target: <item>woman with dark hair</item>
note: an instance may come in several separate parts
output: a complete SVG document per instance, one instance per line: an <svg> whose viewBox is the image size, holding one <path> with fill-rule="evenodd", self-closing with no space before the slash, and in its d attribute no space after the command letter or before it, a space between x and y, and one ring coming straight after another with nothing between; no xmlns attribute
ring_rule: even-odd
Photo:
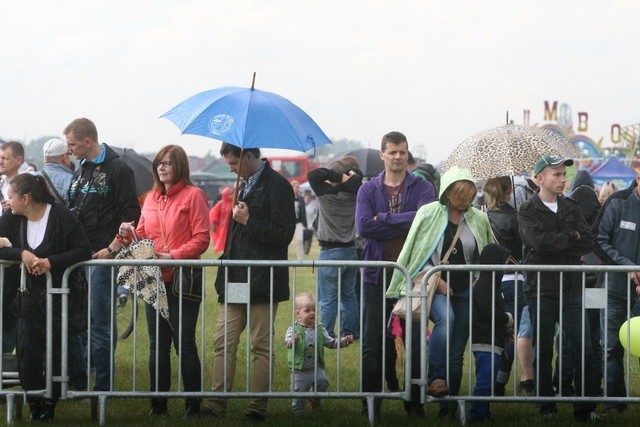
<svg viewBox="0 0 640 427"><path fill-rule="evenodd" d="M517 211L508 203L512 194L512 182L510 177L504 176L487 180L483 187L487 208L488 217L497 242L509 251L514 259L518 262L522 262L522 240L518 231ZM500 287L504 300L504 311L512 314L519 324L523 321L530 323L528 309L523 312L525 306L523 289L524 283L524 275L510 272L503 275ZM533 359L531 337L518 336L517 341L521 369L520 388L526 391L531 386L533 378ZM506 340L493 394L500 396L505 395L505 388L508 383L515 353L513 340ZM528 316L524 320L523 316Z"/></svg>
<svg viewBox="0 0 640 427"><path fill-rule="evenodd" d="M176 145L167 145L159 150L153 161L154 190L145 199L139 223L135 229L136 235L154 240L157 259L198 259L208 248L210 239L209 230L208 202L205 193L190 182L188 158L183 148ZM172 290L173 275L178 273L180 269L163 268L162 278L166 285L169 314L169 322L160 316L158 324L156 310L150 305L146 305L147 322L150 339L149 371L150 375L150 390L160 392L169 390L171 386L171 374L170 353L172 340L177 353L181 347L180 366L185 391L201 391L201 364L198 353L195 332L201 301L176 296ZM134 228L132 223L121 223L119 234L109 247L117 251L130 240ZM167 398L155 397L151 401L151 416L164 415L167 411ZM193 417L199 414L200 399L187 398L185 417Z"/></svg>
<svg viewBox="0 0 640 427"><path fill-rule="evenodd" d="M397 262L406 267L413 280L439 264L449 248L453 247L447 264L473 264L477 262L480 252L492 239L491 227L486 214L472 206L477 191L474 179L468 170L453 166L442 176L439 200L419 208ZM434 324L429 341L429 362L428 394L435 397L442 397L446 395L457 395L461 384L464 352L469 336L470 310L470 285L468 272L451 272L442 274L431 306L430 317ZM395 269L386 298L397 298L405 292L405 276ZM456 404L445 402L440 405L439 417L449 421L454 416ZM454 238L461 227L459 239Z"/></svg>
<svg viewBox="0 0 640 427"><path fill-rule="evenodd" d="M53 287L60 287L64 271L70 266L79 262L91 259L91 246L77 217L65 207L54 204L42 176L26 173L15 176L10 182L8 190L10 210L0 217L0 235L8 239L12 246L0 248L0 259L22 261L27 270L26 285L19 290L15 302L18 370L22 387L25 391L45 389L45 368L47 335L46 326L46 271L51 273ZM31 421L45 421L53 419L57 401L60 395L60 382L54 382L52 398L28 396ZM61 319L60 298L54 295L53 302L53 348L51 352L53 359L53 376L60 376L60 337ZM81 309L74 305L73 293L78 291L77 285L85 283L83 269L76 269L69 279L70 301L69 312ZM71 334L76 326L81 330L81 325L69 325ZM17 286L15 282L6 285Z"/></svg>

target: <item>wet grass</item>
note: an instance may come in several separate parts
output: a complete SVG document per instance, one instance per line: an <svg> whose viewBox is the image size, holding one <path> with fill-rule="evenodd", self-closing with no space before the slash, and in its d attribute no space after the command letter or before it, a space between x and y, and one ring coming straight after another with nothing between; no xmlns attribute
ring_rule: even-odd
<svg viewBox="0 0 640 427"><path fill-rule="evenodd" d="M107 425L122 426L172 426L187 425L191 426L240 425L245 423L243 416L248 402L245 398L229 401L228 415L222 420L210 419L183 419L184 399L171 399L169 403L169 416L149 418L149 403L147 398L115 398L107 400ZM272 399L269 404L269 415L263 426L365 426L369 424L367 418L361 414L362 403L355 399L325 399L323 412L307 412L299 416L292 416L290 399ZM149 382L147 362L148 358L148 340L143 303L139 302L140 313L135 334L118 344L116 355L116 389L120 391L147 390ZM360 347L357 343L340 351L341 363L338 367L337 351L329 350L325 351L327 370L330 381L330 391L358 391ZM209 271L207 278L207 302L201 315L197 333L201 358L204 368L204 389L210 389L211 381L213 350L213 337L217 315L217 296L213 287L214 271ZM275 329L275 372L273 389L279 391L289 391L289 373L286 367L286 350L282 344L285 332L292 319L291 301L279 304ZM407 418L401 400L388 400L383 403L381 416L376 421L381 426L440 424L460 425L457 421L450 423L440 422L437 415L438 407L434 402L425 405L426 419ZM542 422L533 403L492 403L494 426L537 425ZM88 426L96 425L98 421L91 421L89 399L59 402L54 424L61 425ZM606 416L606 423L613 425L636 425L640 411L637 405L632 405L626 413ZM295 292L314 289L314 271L303 268L296 272L297 286ZM244 391L246 382L245 373L246 349L242 344L239 350L235 389ZM574 421L570 404L559 404L559 417L547 424L551 425L580 425ZM466 353L465 358L465 374L461 392L466 393L470 383L467 375L473 375L473 367ZM638 361L632 361L632 395L638 396ZM175 368L178 359L174 356L172 362L174 369L173 390L178 390L178 380ZM24 408L22 420L14 421L16 426L27 425L28 411ZM127 323L126 314L119 314L119 325ZM317 255L316 246L306 259L315 259ZM509 384L507 395L513 391ZM240 343L246 343L244 334ZM0 426L6 418L2 416Z"/></svg>

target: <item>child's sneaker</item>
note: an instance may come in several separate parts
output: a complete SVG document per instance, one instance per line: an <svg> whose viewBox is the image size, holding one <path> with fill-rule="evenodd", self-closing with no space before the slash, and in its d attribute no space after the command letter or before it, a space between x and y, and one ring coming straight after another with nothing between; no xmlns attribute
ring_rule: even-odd
<svg viewBox="0 0 640 427"><path fill-rule="evenodd" d="M313 411L319 412L323 411L323 406L320 400L316 399L310 399L310 404Z"/></svg>
<svg viewBox="0 0 640 427"><path fill-rule="evenodd" d="M534 381L531 379L527 380L524 380L519 383L519 388L520 392L526 396L534 396L535 394L535 388Z"/></svg>

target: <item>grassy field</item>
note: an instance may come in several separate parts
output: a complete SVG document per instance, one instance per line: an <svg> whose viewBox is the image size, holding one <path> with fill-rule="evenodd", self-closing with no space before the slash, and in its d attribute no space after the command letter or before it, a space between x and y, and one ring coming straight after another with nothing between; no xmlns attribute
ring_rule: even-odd
<svg viewBox="0 0 640 427"><path fill-rule="evenodd" d="M244 399L230 400L228 416L224 420L202 419L183 420L184 399L172 399L169 404L169 416L157 418L148 417L149 403L147 398L136 399L110 399L107 403L107 424L119 426L179 426L239 425L244 423L243 416L248 401ZM360 400L348 399L323 400L324 412L309 412L295 417L291 414L290 399L272 399L269 404L269 414L265 426L368 426L368 420L361 413ZM136 333L125 340L119 342L116 354L116 389L122 391L147 390L149 382L147 362L148 358L148 341L143 303L139 301L140 311ZM329 350L325 351L327 370L330 380L330 391L358 391L360 347L357 343L340 351L341 364L337 367L337 351ZM204 390L210 389L213 351L213 337L217 315L217 295L213 287L214 269L207 272L207 301L200 319L197 333L201 358L205 370L204 379ZM286 350L283 344L285 332L293 317L291 301L280 304L277 315L275 337L275 363L274 390L289 391L289 372L286 367ZM541 422L532 403L495 403L491 405L496 426L525 425L536 425ZM384 402L378 424L383 426L408 425L419 425L439 423L436 404L426 404L426 421L406 417L401 401L389 400ZM87 426L96 425L98 421L91 421L89 400L60 401L56 414L55 423L61 425ZM305 290L314 291L314 271L304 268L291 273L292 294ZM235 390L245 390L245 362L247 357L244 336L239 351ZM640 412L635 405L625 414L608 416L605 423L615 425L637 425L636 417ZM561 404L559 408L559 417L553 421L553 425L572 425L574 421L569 404ZM465 374L462 393L467 393L469 371L472 367L466 354L465 359ZM178 380L176 370L177 358L173 355L173 390L177 391ZM632 395L638 395L637 375L633 377ZM22 421L16 421L15 425L27 424L28 413L25 408ZM119 326L127 323L126 312L119 315ZM317 247L315 245L307 259L317 259ZM290 259L296 258L292 249ZM637 360L633 370L637 374Z"/></svg>

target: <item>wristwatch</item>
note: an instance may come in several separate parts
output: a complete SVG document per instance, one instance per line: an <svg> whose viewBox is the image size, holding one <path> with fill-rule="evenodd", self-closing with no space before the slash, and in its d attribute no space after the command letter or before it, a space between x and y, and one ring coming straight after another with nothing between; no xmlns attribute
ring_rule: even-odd
<svg viewBox="0 0 640 427"><path fill-rule="evenodd" d="M117 252L110 248L112 247L108 246L106 247L108 248L106 248L111 257L114 258L116 256Z"/></svg>

